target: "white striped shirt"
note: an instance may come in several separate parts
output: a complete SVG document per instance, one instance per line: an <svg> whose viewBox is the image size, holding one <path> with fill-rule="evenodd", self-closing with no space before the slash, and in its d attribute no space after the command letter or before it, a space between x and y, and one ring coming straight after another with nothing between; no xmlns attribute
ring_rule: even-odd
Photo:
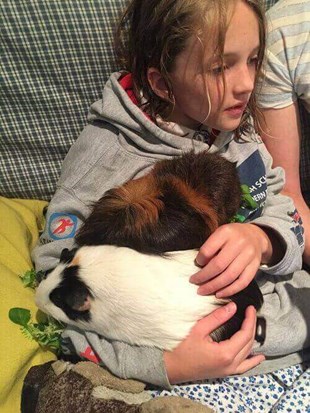
<svg viewBox="0 0 310 413"><path fill-rule="evenodd" d="M267 12L268 26L268 37L267 44L268 48L267 57L266 77L264 80L262 89L258 97L259 106L266 108L283 108L289 106L298 99L301 99L308 112L310 112L310 0L280 0Z"/></svg>

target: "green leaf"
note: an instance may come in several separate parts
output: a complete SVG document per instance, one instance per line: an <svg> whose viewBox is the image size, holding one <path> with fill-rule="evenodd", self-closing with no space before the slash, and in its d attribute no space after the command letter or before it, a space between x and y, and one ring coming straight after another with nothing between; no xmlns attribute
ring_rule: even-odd
<svg viewBox="0 0 310 413"><path fill-rule="evenodd" d="M33 329L34 328L38 331L43 331L41 332L45 331L46 327L46 323L34 323L33 325Z"/></svg>
<svg viewBox="0 0 310 413"><path fill-rule="evenodd" d="M27 325L26 327L21 327L21 331L24 336L28 339L30 340L34 340L34 338L31 333L28 329Z"/></svg>
<svg viewBox="0 0 310 413"><path fill-rule="evenodd" d="M257 202L253 199L251 195L248 194L243 196L243 200L245 201L246 205L247 205L253 209L257 208L258 206Z"/></svg>
<svg viewBox="0 0 310 413"><path fill-rule="evenodd" d="M30 310L19 308L11 308L8 315L11 321L21 326L21 330L24 336L25 336L29 339L34 340L41 346L49 349L57 354L59 353L61 345L61 335L64 329L64 325L50 316L39 311L37 317L36 323L31 322L31 315ZM25 287L29 287L35 289L40 282L40 278L44 275L41 271L37 272L33 269L28 271L27 271L20 277Z"/></svg>
<svg viewBox="0 0 310 413"><path fill-rule="evenodd" d="M29 310L22 308L12 308L9 310L9 314L8 314L11 321L16 324L26 327L31 317L30 310Z"/></svg>
<svg viewBox="0 0 310 413"><path fill-rule="evenodd" d="M33 269L27 271L22 275L20 277L25 288L26 287L27 287L35 289L37 285L36 278L36 271Z"/></svg>
<svg viewBox="0 0 310 413"><path fill-rule="evenodd" d="M244 184L242 184L241 187L242 193L245 194L250 194L250 190L248 185Z"/></svg>
<svg viewBox="0 0 310 413"><path fill-rule="evenodd" d="M229 221L232 223L240 223L244 222L246 218L243 216L239 214L237 214Z"/></svg>
<svg viewBox="0 0 310 413"><path fill-rule="evenodd" d="M254 209L258 207L258 205L256 201L253 198L250 193L250 190L248 186L246 185L241 185L242 195L242 200L245 205L246 206L252 208L250 209Z"/></svg>

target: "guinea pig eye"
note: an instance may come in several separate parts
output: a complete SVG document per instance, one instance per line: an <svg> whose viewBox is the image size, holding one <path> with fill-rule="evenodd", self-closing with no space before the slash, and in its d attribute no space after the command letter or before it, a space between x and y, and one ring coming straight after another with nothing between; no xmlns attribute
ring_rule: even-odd
<svg viewBox="0 0 310 413"><path fill-rule="evenodd" d="M37 271L35 277L36 282L38 285L44 280L48 277L48 276L53 270L53 268L45 271Z"/></svg>
<svg viewBox="0 0 310 413"><path fill-rule="evenodd" d="M69 319L74 320L81 319L85 321L89 320L91 316L90 311L92 294L88 287L78 276L79 270L79 266L69 266L64 269L63 279L59 285L49 294L49 298L53 304L62 309Z"/></svg>

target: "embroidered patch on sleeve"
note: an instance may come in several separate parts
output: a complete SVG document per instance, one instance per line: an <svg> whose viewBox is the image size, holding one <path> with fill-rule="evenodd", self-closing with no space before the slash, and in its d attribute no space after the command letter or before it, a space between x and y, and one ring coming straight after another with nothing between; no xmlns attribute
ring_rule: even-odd
<svg viewBox="0 0 310 413"><path fill-rule="evenodd" d="M292 222L295 224L290 228L295 235L300 246L304 244L304 239L303 235L304 233L304 229L302 225L302 220L297 210L296 209L292 212L287 214L292 218Z"/></svg>
<svg viewBox="0 0 310 413"><path fill-rule="evenodd" d="M48 228L49 237L54 240L58 240L70 238L73 238L75 235L78 221L76 216L71 214L59 213L54 213L49 217Z"/></svg>

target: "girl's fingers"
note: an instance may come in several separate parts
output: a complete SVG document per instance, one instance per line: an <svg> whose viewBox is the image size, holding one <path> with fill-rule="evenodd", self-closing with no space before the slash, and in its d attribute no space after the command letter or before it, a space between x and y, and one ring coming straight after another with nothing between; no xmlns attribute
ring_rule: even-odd
<svg viewBox="0 0 310 413"><path fill-rule="evenodd" d="M255 317L255 321L252 325L252 334L248 342L240 351L238 355L237 355L235 359L238 365L249 356L252 350L253 344L255 338L256 328L257 317L256 316L256 311L254 308ZM252 311L249 307L246 310L246 317L248 312L248 314Z"/></svg>
<svg viewBox="0 0 310 413"><path fill-rule="evenodd" d="M207 240L201 247L196 257L196 261L199 266L203 267L221 250L228 239L226 235L223 234L225 225L220 227L213 233L210 236Z"/></svg>
<svg viewBox="0 0 310 413"><path fill-rule="evenodd" d="M230 348L232 358L235 359L241 352L245 352L250 351L255 334L256 326L256 311L253 306L249 306L246 310L245 314L245 318L239 331L233 335L230 339L218 343L224 345L229 342L229 350Z"/></svg>
<svg viewBox="0 0 310 413"><path fill-rule="evenodd" d="M237 309L237 305L233 302L229 302L229 303L213 311L202 319L197 322L193 329L204 338L206 336L228 321L235 313Z"/></svg>
<svg viewBox="0 0 310 413"><path fill-rule="evenodd" d="M221 251L217 250L217 254L214 255L202 269L190 277L190 282L196 284L201 284L210 280L222 273L231 263L239 254L237 249L235 249L233 244L229 243L221 246ZM199 252L196 259L196 262L199 254Z"/></svg>
<svg viewBox="0 0 310 413"><path fill-rule="evenodd" d="M241 363L251 355L253 345L254 337L251 337L251 338L248 342L240 351L235 358L234 363L234 364L238 366Z"/></svg>
<svg viewBox="0 0 310 413"><path fill-rule="evenodd" d="M243 322L240 330L233 336L228 340L218 343L224 345L229 343L229 347L231 363L231 371L227 374L241 374L253 368L262 362L266 358L262 354L254 356L249 357L251 352L255 335L256 327L256 311L253 306L249 306L246 310L245 318Z"/></svg>
<svg viewBox="0 0 310 413"><path fill-rule="evenodd" d="M217 289L216 296L218 298L222 298L232 296L237 293L241 291L247 287L253 279L257 271L257 266L252 263L245 268L241 274L233 283L222 289L218 290Z"/></svg>
<svg viewBox="0 0 310 413"><path fill-rule="evenodd" d="M265 356L261 354L259 355L252 356L246 359L242 362L239 365L236 370L236 374L240 374L244 373L249 370L255 367L265 360Z"/></svg>
<svg viewBox="0 0 310 413"><path fill-rule="evenodd" d="M229 264L227 268L220 274L210 281L204 284L199 287L197 293L201 295L207 295L212 294L227 287L232 285L239 277L247 266L248 264L246 257L240 255L233 258L233 259ZM247 286L245 284L244 288Z"/></svg>
<svg viewBox="0 0 310 413"><path fill-rule="evenodd" d="M198 285L210 280L217 276L218 276L219 273L211 272L210 271L206 266L196 273L192 275L189 279L189 282L193 284L197 284Z"/></svg>
<svg viewBox="0 0 310 413"><path fill-rule="evenodd" d="M234 239L230 240L221 239L221 244L218 244L219 248L212 256L212 257L202 269L190 278L190 283L201 284L212 279L225 271L232 265L231 269L237 274L235 278L243 271L246 265L253 261L255 255L252 248L244 248L244 244L239 242ZM199 263L199 258L200 254L205 254L203 246L200 250L195 260ZM217 291L216 289L212 288L212 292ZM231 282L224 284L227 285L231 283ZM220 288L224 287L223 284ZM205 294L212 293L209 292Z"/></svg>

